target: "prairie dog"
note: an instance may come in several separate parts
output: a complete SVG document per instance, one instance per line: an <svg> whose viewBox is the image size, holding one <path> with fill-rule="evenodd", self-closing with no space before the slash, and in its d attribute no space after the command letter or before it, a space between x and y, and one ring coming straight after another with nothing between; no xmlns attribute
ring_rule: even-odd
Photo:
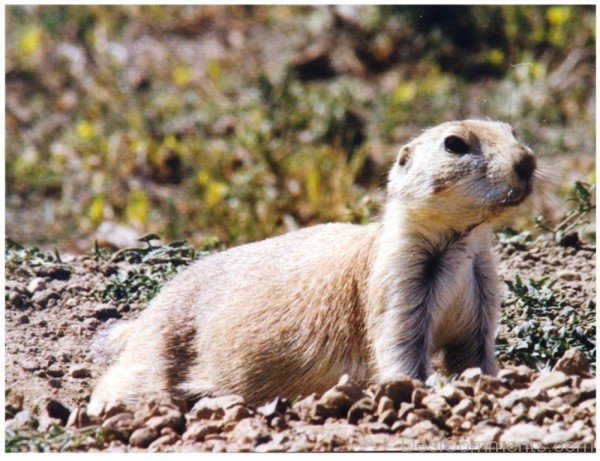
<svg viewBox="0 0 600 461"><path fill-rule="evenodd" d="M201 259L172 279L137 319L121 324L109 335L107 345L117 359L96 385L87 411L98 414L106 404L119 400L132 404L142 395L161 391L186 399L237 393L251 404L260 404L275 396L295 397L329 389L344 372L365 385L401 373L424 380L431 371L431 354L441 351L445 370L455 373L473 365L492 375L496 373L494 347L500 286L491 249L492 232L489 222L506 208L521 203L531 191L536 162L532 151L516 140L510 126L501 122L469 120L444 123L425 131L402 147L389 174L385 207L380 220L364 226L336 223L320 225L234 248Z"/></svg>

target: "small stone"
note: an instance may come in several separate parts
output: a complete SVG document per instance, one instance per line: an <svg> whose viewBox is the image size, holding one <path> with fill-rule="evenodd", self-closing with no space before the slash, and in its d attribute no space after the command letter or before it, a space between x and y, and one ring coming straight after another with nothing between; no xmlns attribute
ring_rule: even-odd
<svg viewBox="0 0 600 461"><path fill-rule="evenodd" d="M416 388L412 393L411 400L415 407L418 407L422 405L422 403L423 399L427 396L427 392L424 389L420 388Z"/></svg>
<svg viewBox="0 0 600 461"><path fill-rule="evenodd" d="M384 395L393 401L395 408L398 408L402 402L410 402L415 388L414 380L405 375L397 374L381 383L378 387L375 396L375 401L378 405L380 400Z"/></svg>
<svg viewBox="0 0 600 461"><path fill-rule="evenodd" d="M34 269L34 271L38 276L43 277L47 277L53 279L63 280L67 280L70 278L71 274L70 270L64 266L60 264L44 264Z"/></svg>
<svg viewBox="0 0 600 461"><path fill-rule="evenodd" d="M80 428L87 427L98 423L98 420L89 416L86 411L85 407L80 406L75 409L70 415L66 426Z"/></svg>
<svg viewBox="0 0 600 461"><path fill-rule="evenodd" d="M530 388L537 390L545 390L560 386L570 381L567 375L561 371L552 371L547 373L543 373L531 384Z"/></svg>
<svg viewBox="0 0 600 461"><path fill-rule="evenodd" d="M43 291L46 287L47 283L45 279L40 277L34 277L29 283L27 287L27 289L31 294L35 293L39 291Z"/></svg>
<svg viewBox="0 0 600 461"><path fill-rule="evenodd" d="M468 398L464 398L452 408L452 412L455 414L463 416L467 413L473 409L474 405L472 400Z"/></svg>
<svg viewBox="0 0 600 461"><path fill-rule="evenodd" d="M184 417L181 412L177 410L172 409L167 411L163 415L151 417L145 423L148 427L153 428L159 431L164 428L170 428L176 431L182 430L185 425L185 421Z"/></svg>
<svg viewBox="0 0 600 461"><path fill-rule="evenodd" d="M553 431L546 435L542 440L542 445L549 445L560 444L568 442L572 440L577 437L577 431L571 430L565 430Z"/></svg>
<svg viewBox="0 0 600 461"><path fill-rule="evenodd" d="M102 427L122 440L128 440L132 432L132 428L134 420L132 413L128 412L122 412L108 418L102 423Z"/></svg>
<svg viewBox="0 0 600 461"><path fill-rule="evenodd" d="M5 389L5 419L11 419L15 414L20 413L23 407L24 398L22 394L16 392L9 388Z"/></svg>
<svg viewBox="0 0 600 461"><path fill-rule="evenodd" d="M583 352L577 349L571 348L566 351L561 359L559 359L552 370L562 372L568 375L582 375L588 373L590 365L587 358Z"/></svg>
<svg viewBox="0 0 600 461"><path fill-rule="evenodd" d="M27 308L28 303L27 298L23 295L19 293L13 291L8 293L8 296L6 304L8 308L8 306L13 306L18 309L22 310Z"/></svg>
<svg viewBox="0 0 600 461"><path fill-rule="evenodd" d="M48 367L45 371L46 375L52 377L58 378L63 376L64 375L64 371L59 367L55 365Z"/></svg>
<svg viewBox="0 0 600 461"><path fill-rule="evenodd" d="M465 381L469 383L476 383L479 378L483 374L481 368L477 367L472 367L474 368L469 368L463 371L460 376L459 379Z"/></svg>
<svg viewBox="0 0 600 461"><path fill-rule="evenodd" d="M391 409L394 409L394 402L388 397L384 395L380 398L377 409L377 414L382 414L387 411Z"/></svg>
<svg viewBox="0 0 600 461"><path fill-rule="evenodd" d="M542 392L538 389L528 388L530 389L520 389L514 390L499 400L499 404L502 408L509 409L513 408L517 403L521 403L527 406L533 405L539 397Z"/></svg>
<svg viewBox="0 0 600 461"><path fill-rule="evenodd" d="M455 414L451 416L445 421L445 425L452 431L455 432L459 430L465 421L463 417L459 415Z"/></svg>
<svg viewBox="0 0 600 461"><path fill-rule="evenodd" d="M93 311L93 315L96 319L101 320L106 320L112 318L120 318L120 315L116 307L110 304L105 303L103 304L99 304L94 307Z"/></svg>
<svg viewBox="0 0 600 461"><path fill-rule="evenodd" d="M430 421L426 420L417 423L413 426L406 429L401 433L402 436L408 438L425 438L438 437L441 435L441 431Z"/></svg>
<svg viewBox="0 0 600 461"><path fill-rule="evenodd" d="M290 406L289 400L278 397L257 409L257 412L261 414L269 420L269 421L275 417L284 414Z"/></svg>
<svg viewBox="0 0 600 461"><path fill-rule="evenodd" d="M375 411L375 405L372 399L368 397L364 397L353 404L349 409L347 417L350 424L357 424L365 415L369 414L373 414Z"/></svg>
<svg viewBox="0 0 600 461"><path fill-rule="evenodd" d="M69 375L74 378L79 379L88 378L92 375L91 374L90 370L84 365L79 364L75 364L70 367L69 371Z"/></svg>
<svg viewBox="0 0 600 461"><path fill-rule="evenodd" d="M44 308L48 305L51 300L60 299L60 294L54 291L50 290L45 290L43 291L39 291L32 295L31 301L40 308Z"/></svg>
<svg viewBox="0 0 600 461"><path fill-rule="evenodd" d="M401 419L406 419L409 413L411 413L415 408L414 404L403 402L400 406L398 413L398 418Z"/></svg>
<svg viewBox="0 0 600 461"><path fill-rule="evenodd" d="M268 442L271 438L269 429L264 421L254 418L246 418L239 422L231 433L231 437L239 443L249 443L255 446L259 444Z"/></svg>
<svg viewBox="0 0 600 461"><path fill-rule="evenodd" d="M151 443L147 448L148 452L155 452L159 451L163 448L172 445L177 442L179 438L176 434L167 434L163 435Z"/></svg>
<svg viewBox="0 0 600 461"><path fill-rule="evenodd" d="M437 419L433 411L427 408L417 408L419 409L415 409L412 413L413 416L417 416L420 420L426 420L433 421Z"/></svg>
<svg viewBox="0 0 600 461"><path fill-rule="evenodd" d="M271 427L278 430L283 430L287 428L287 423L285 419L282 415L279 415L272 418L269 423L270 427Z"/></svg>
<svg viewBox="0 0 600 461"><path fill-rule="evenodd" d="M223 419L223 423L225 424L229 422L233 422L237 423L243 419L251 416L250 412L245 406L237 405L233 407L226 410Z"/></svg>
<svg viewBox="0 0 600 461"><path fill-rule="evenodd" d="M492 394L499 397L506 395L510 391L504 387L499 379L488 375L481 375L478 380L476 386L476 391L480 393Z"/></svg>
<svg viewBox="0 0 600 461"><path fill-rule="evenodd" d="M466 394L455 386L451 384L447 384L440 389L440 395L447 401L449 405L453 406L460 402L461 400L466 398Z"/></svg>
<svg viewBox="0 0 600 461"><path fill-rule="evenodd" d="M20 317L19 315L18 322L20 324L26 324L30 323L30 320L28 316L26 315L21 315Z"/></svg>
<svg viewBox="0 0 600 461"><path fill-rule="evenodd" d="M435 420L440 421L444 420L448 417L451 408L443 397L437 394L431 394L422 399L422 404L425 405L433 414Z"/></svg>
<svg viewBox="0 0 600 461"><path fill-rule="evenodd" d="M561 270L557 272L557 277L563 280L568 281L579 281L583 278L581 278L581 274L577 272L569 270Z"/></svg>
<svg viewBox="0 0 600 461"><path fill-rule="evenodd" d="M6 280L5 283L5 288L6 292L14 292L22 295L26 297L30 297L31 296L31 292L27 289L25 285L19 282L12 280Z"/></svg>
<svg viewBox="0 0 600 461"><path fill-rule="evenodd" d="M397 419L397 415L393 408L390 408L379 414L378 422L381 423L386 424L386 425L391 427L396 421Z"/></svg>
<svg viewBox="0 0 600 461"><path fill-rule="evenodd" d="M214 398L206 397L201 399L195 404L191 410L188 415L188 420L197 420L220 419L224 416L225 412L224 410L218 403Z"/></svg>
<svg viewBox="0 0 600 461"><path fill-rule="evenodd" d="M314 412L315 411L315 407L318 401L318 398L316 392L310 395L295 403L293 406L294 411L296 411L298 415L301 420L309 420Z"/></svg>
<svg viewBox="0 0 600 461"><path fill-rule="evenodd" d="M487 426L477 427L477 425L473 437L473 441L480 443L487 443L498 442L502 435L502 431L499 427Z"/></svg>
<svg viewBox="0 0 600 461"><path fill-rule="evenodd" d="M323 405L330 408L337 408L343 415L347 412L351 405L363 397L362 391L357 384L351 381L348 375L343 375L337 385L325 392L319 401Z"/></svg>
<svg viewBox="0 0 600 461"><path fill-rule="evenodd" d="M391 427L391 431L394 433L400 433L405 430L408 426L407 422L397 420L393 423Z"/></svg>
<svg viewBox="0 0 600 461"><path fill-rule="evenodd" d="M27 410L17 412L12 418L6 418L5 426L5 430L13 430L26 429L30 423L31 419L31 413Z"/></svg>
<svg viewBox="0 0 600 461"><path fill-rule="evenodd" d="M544 428L530 423L520 423L507 429L500 437L500 441L506 443L516 443L529 444L533 442L537 442L543 440L547 434Z"/></svg>
<svg viewBox="0 0 600 461"><path fill-rule="evenodd" d="M186 441L190 441L203 442L208 434L217 434L220 432L221 428L220 424L216 422L212 421L207 422L200 422L192 424L186 431L182 436L182 440Z"/></svg>
<svg viewBox="0 0 600 461"><path fill-rule="evenodd" d="M366 429L367 432L371 434L390 433L391 431L389 426L381 422L370 422L361 425L361 428Z"/></svg>
<svg viewBox="0 0 600 461"><path fill-rule="evenodd" d="M146 448L155 440L159 437L159 432L155 428L145 427L141 427L143 428L136 429L131 435L129 439L130 444L135 447Z"/></svg>
<svg viewBox="0 0 600 461"><path fill-rule="evenodd" d="M107 405L104 410L103 419L107 419L118 414L123 413L127 411L127 408L125 404L119 400Z"/></svg>

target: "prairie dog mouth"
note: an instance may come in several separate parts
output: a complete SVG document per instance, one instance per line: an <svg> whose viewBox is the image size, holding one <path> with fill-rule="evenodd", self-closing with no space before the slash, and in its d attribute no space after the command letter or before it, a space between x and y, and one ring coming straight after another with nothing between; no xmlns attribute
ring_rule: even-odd
<svg viewBox="0 0 600 461"><path fill-rule="evenodd" d="M528 198L531 192L532 188L529 182L526 187L521 191L516 191L512 189L509 190L507 196L500 201L497 205L504 207L509 207L516 206L520 204Z"/></svg>

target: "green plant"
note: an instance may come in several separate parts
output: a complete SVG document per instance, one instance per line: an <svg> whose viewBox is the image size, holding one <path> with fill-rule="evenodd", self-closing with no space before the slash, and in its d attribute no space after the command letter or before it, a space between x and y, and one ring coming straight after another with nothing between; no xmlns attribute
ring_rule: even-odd
<svg viewBox="0 0 600 461"><path fill-rule="evenodd" d="M536 217L536 226L539 228L552 234L555 241L565 244L565 239L571 231L580 226L589 223L589 215L595 208L594 198L595 184L591 185L580 181L576 181L567 198L567 202L574 202L574 206L556 223L550 222L542 216Z"/></svg>
<svg viewBox="0 0 600 461"><path fill-rule="evenodd" d="M516 360L537 369L550 367L570 348L581 349L587 356L594 369L596 348L595 339L595 324L584 316L595 315L594 312L579 312L565 301L554 288L556 281L549 282L546 277L538 280L531 278L524 282L517 273L514 280L505 281L512 298L508 301L510 308L502 309L501 322L509 331L499 337L497 351L498 355L509 354ZM588 325L585 329L582 325Z"/></svg>
<svg viewBox="0 0 600 461"><path fill-rule="evenodd" d="M512 247L518 250L525 250L527 246L532 240L530 231L526 230L522 232L517 231L511 227L505 227L497 234L498 236L499 244L503 247Z"/></svg>
<svg viewBox="0 0 600 461"><path fill-rule="evenodd" d="M60 255L56 249L52 251L44 251L36 246L26 248L9 238L5 238L5 267L7 272L11 273L19 267L25 264L31 267L37 267L50 264L59 268L65 271L69 271L69 266L62 262Z"/></svg>
<svg viewBox="0 0 600 461"><path fill-rule="evenodd" d="M218 242L214 239L207 240L201 249L196 249L188 245L183 241L156 246L152 242L161 238L153 233L139 239L148 245L144 247L135 247L123 249L114 253L110 258L113 262L124 261L130 263L131 267L126 271L110 277L100 292L101 297L106 301L111 300L133 302L147 302L155 296L166 281L176 274L181 268L186 266L195 260L207 255Z"/></svg>

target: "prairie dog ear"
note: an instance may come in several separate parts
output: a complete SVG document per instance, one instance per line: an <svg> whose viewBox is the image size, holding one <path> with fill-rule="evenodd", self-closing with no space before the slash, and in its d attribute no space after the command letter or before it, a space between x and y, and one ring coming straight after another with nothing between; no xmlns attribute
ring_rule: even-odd
<svg viewBox="0 0 600 461"><path fill-rule="evenodd" d="M399 151L397 158L397 164L401 167L405 166L409 160L411 156L412 152L411 146L407 144L402 147Z"/></svg>

